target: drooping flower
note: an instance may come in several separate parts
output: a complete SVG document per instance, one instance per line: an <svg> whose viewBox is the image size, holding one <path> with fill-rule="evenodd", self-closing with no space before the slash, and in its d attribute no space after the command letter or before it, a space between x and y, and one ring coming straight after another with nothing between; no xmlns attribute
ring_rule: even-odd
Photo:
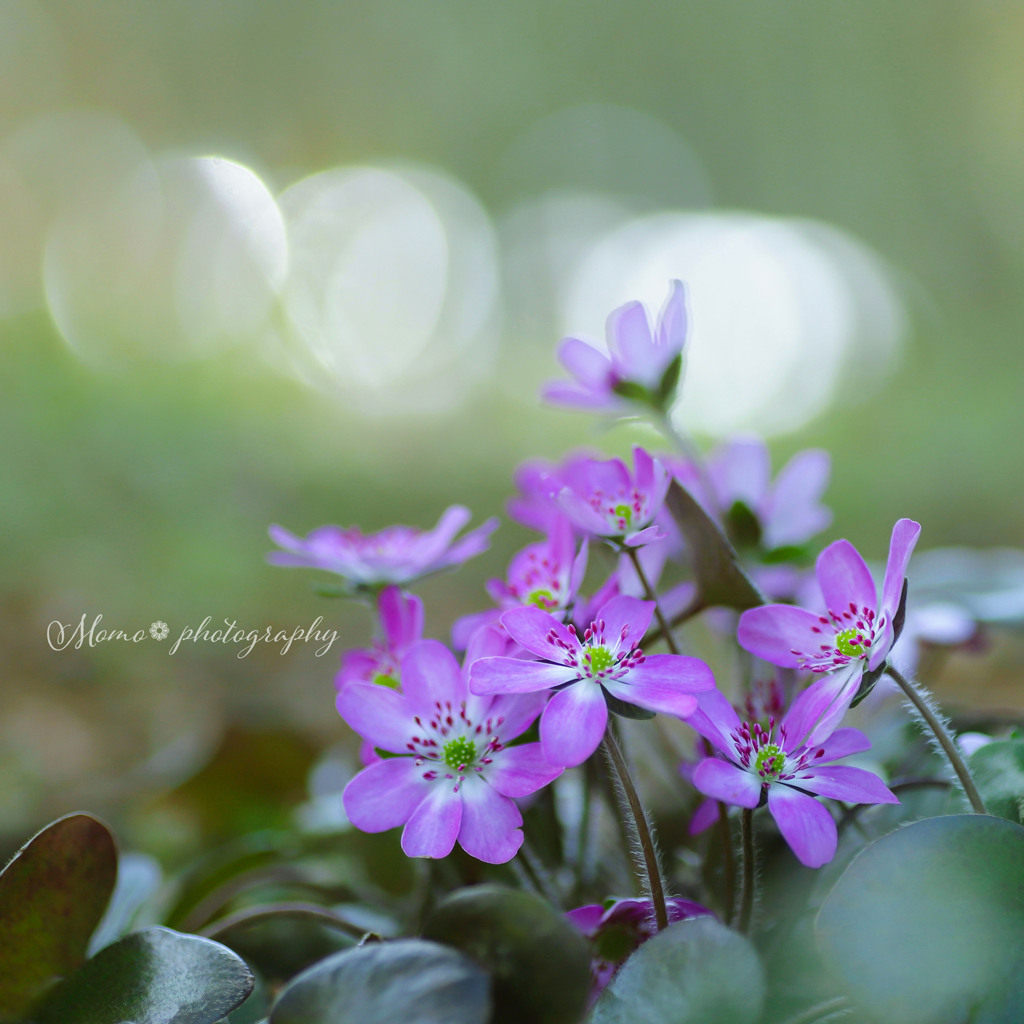
<svg viewBox="0 0 1024 1024"><path fill-rule="evenodd" d="M833 513L820 502L830 476L830 455L822 449L808 449L795 454L772 480L770 453L764 441L754 436L735 439L716 448L706 460L706 474L691 462L680 460L670 466L675 476L711 515L721 518L733 542L739 546L755 544L766 552L804 544L831 523Z"/></svg>
<svg viewBox="0 0 1024 1024"><path fill-rule="evenodd" d="M607 354L585 341L572 337L565 338L559 346L558 359L575 380L549 382L541 395L550 402L575 408L618 415L634 412L638 406L650 406L662 411L672 399L679 376L682 353L686 340L687 322L685 291L681 281L672 281L667 302L652 333L643 304L633 301L611 312L606 323Z"/></svg>
<svg viewBox="0 0 1024 1024"><path fill-rule="evenodd" d="M654 603L621 596L606 602L580 638L574 625L566 625L540 608L523 607L504 613L501 622L513 639L538 660L487 656L473 663L470 670L470 690L476 694L525 693L556 689L541 715L540 740L546 759L570 767L584 762L598 746L606 728L608 712L606 696L656 712L685 717L694 711L698 703L693 694L712 688L714 679L708 666L697 658L667 654L645 656L639 645L653 615Z"/></svg>
<svg viewBox="0 0 1024 1024"><path fill-rule="evenodd" d="M377 605L383 636L374 640L371 648L350 650L344 654L340 670L334 679L338 691L355 681L397 687L400 683L400 661L412 645L422 639L424 616L422 601L414 595L406 593L395 585L384 587L378 596Z"/></svg>
<svg viewBox="0 0 1024 1024"><path fill-rule="evenodd" d="M607 900L605 904L586 905L567 912L565 916L591 943L593 953L591 963L592 986L591 1002L599 995L628 957L643 943L657 934L652 902L648 899L627 898ZM698 903L680 898L670 898L665 901L669 923L701 916L710 916L712 912Z"/></svg>
<svg viewBox="0 0 1024 1024"><path fill-rule="evenodd" d="M826 606L824 615L781 603L746 610L740 618L737 637L742 647L774 665L816 672L829 672L855 665L873 672L883 663L894 642L894 618L900 604L906 568L921 529L918 523L901 518L893 529L883 586L880 594L863 559L850 542L841 539L828 546L817 559L816 574Z"/></svg>
<svg viewBox="0 0 1024 1024"><path fill-rule="evenodd" d="M473 633L479 626L495 624L502 612L524 605L538 607L563 619L575 599L586 570L588 549L586 539L577 554L574 532L565 516L558 516L552 522L549 537L544 541L528 545L511 559L505 580L495 579L488 581L486 589L498 608L485 612L469 615L457 620L453 626L452 637L454 646L464 649Z"/></svg>
<svg viewBox="0 0 1024 1024"><path fill-rule="evenodd" d="M371 588L389 584L403 585L428 574L456 565L486 550L489 538L498 525L498 519L492 518L454 543L456 535L470 521L471 513L466 507L456 505L448 508L432 530L426 531L399 525L389 527L375 534L365 535L356 527L344 529L336 526L325 526L314 530L303 539L276 525L270 527L270 537L284 550L267 555L270 564L321 569L341 575L355 588Z"/></svg>
<svg viewBox="0 0 1024 1024"><path fill-rule="evenodd" d="M366 683L351 683L337 695L337 708L343 719L359 734L388 755L357 774L344 789L343 802L350 821L362 831L379 832L403 825L402 848L408 856L438 858L448 856L456 841L469 855L491 864L510 861L522 843L522 818L513 798L527 796L553 781L563 770L543 757L540 743L510 744L534 722L543 704L543 695L475 696L469 692L464 673L449 650L436 640L423 640L413 645L401 662L402 692Z"/></svg>
<svg viewBox="0 0 1024 1024"><path fill-rule="evenodd" d="M659 461L637 445L634 449L634 473L620 460L579 459L569 462L558 475L562 485L555 498L558 506L576 528L585 533L630 547L665 539L668 534L654 521L662 509L671 480L670 475Z"/></svg>
<svg viewBox="0 0 1024 1024"><path fill-rule="evenodd" d="M878 777L863 769L834 763L839 759L869 749L870 743L858 729L837 727L847 709L854 691L831 675L812 684L796 698L780 723L771 715L766 723L741 721L735 709L717 689L699 696L699 710L687 719L689 725L721 752L722 756L705 758L692 770L692 784L705 795L729 804L753 810L764 798L782 834L802 864L817 868L833 859L837 844L837 828L830 812L815 798L819 796L855 803L898 803L897 799Z"/></svg>

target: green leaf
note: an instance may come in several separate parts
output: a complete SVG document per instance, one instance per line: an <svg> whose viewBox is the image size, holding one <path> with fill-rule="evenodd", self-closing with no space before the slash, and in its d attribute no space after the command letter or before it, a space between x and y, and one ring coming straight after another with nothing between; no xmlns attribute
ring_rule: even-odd
<svg viewBox="0 0 1024 1024"><path fill-rule="evenodd" d="M717 525L690 494L676 481L672 481L665 502L686 540L698 585L698 600L703 607L724 606L741 610L764 604L764 599L739 565L735 551Z"/></svg>
<svg viewBox="0 0 1024 1024"><path fill-rule="evenodd" d="M990 813L1020 824L1024 807L1024 741L1017 740L993 741L979 748L970 758L971 771L984 803Z"/></svg>
<svg viewBox="0 0 1024 1024"><path fill-rule="evenodd" d="M674 396L679 384L683 361L682 352L673 359L664 372L658 386L657 395L659 408L664 408L671 404L671 400Z"/></svg>
<svg viewBox="0 0 1024 1024"><path fill-rule="evenodd" d="M115 885L117 870L117 852L113 837L104 824L87 814L72 814L54 821L35 836L17 853L0 877L0 1016L17 1015L51 980L72 973L85 961L88 942L100 921Z"/></svg>
<svg viewBox="0 0 1024 1024"><path fill-rule="evenodd" d="M741 500L736 500L725 514L728 534L733 543L742 548L754 548L760 543L762 533L760 521L748 504Z"/></svg>
<svg viewBox="0 0 1024 1024"><path fill-rule="evenodd" d="M852 1000L876 1024L999 1024L1024 1018L1024 828L989 815L953 815L917 821L874 842L853 860L827 898L817 918L816 931L823 957Z"/></svg>
<svg viewBox="0 0 1024 1024"><path fill-rule="evenodd" d="M214 1024L240 1005L253 989L254 979L244 962L227 948L208 939L182 934L160 926L131 934L104 949L49 994L31 1016L36 1024Z"/></svg>
<svg viewBox="0 0 1024 1024"><path fill-rule="evenodd" d="M615 394L628 400L647 405L655 405L654 396L650 390L637 382L627 380L616 383L612 389Z"/></svg>
<svg viewBox="0 0 1024 1024"><path fill-rule="evenodd" d="M439 903L424 924L424 937L456 947L486 969L493 976L494 1024L574 1024L585 1011L590 985L590 955L585 939L566 919L535 894L485 885L460 890Z"/></svg>
<svg viewBox="0 0 1024 1024"><path fill-rule="evenodd" d="M330 956L294 978L280 995L270 1015L270 1024L488 1024L490 1010L489 985L486 973L457 951L431 942L415 939L371 944Z"/></svg>
<svg viewBox="0 0 1024 1024"><path fill-rule="evenodd" d="M763 972L757 953L747 939L707 916L674 923L644 944L623 965L595 1005L589 1024L754 1024L760 1019L765 991Z"/></svg>

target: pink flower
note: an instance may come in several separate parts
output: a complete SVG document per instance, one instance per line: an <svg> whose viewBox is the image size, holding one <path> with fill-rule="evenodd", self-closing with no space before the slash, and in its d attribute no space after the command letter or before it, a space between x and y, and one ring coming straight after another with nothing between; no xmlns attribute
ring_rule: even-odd
<svg viewBox="0 0 1024 1024"><path fill-rule="evenodd" d="M817 560L816 573L827 611L823 615L781 603L746 610L740 618L737 635L739 643L748 651L777 666L827 673L849 667L851 672L859 666L872 672L882 665L894 642L893 622L901 601L906 567L920 532L919 523L901 518L893 529L883 586L880 595L862 557L847 540L838 540L825 549Z"/></svg>
<svg viewBox="0 0 1024 1024"><path fill-rule="evenodd" d="M543 704L543 695L480 697L469 693L464 674L450 651L437 641L423 640L413 645L401 663L402 692L366 683L351 683L339 693L336 707L344 720L375 747L391 754L366 768L349 781L342 798L351 823L365 832L380 832L403 825L402 847L407 856L444 858L457 842L469 855L491 864L510 861L523 842L521 814L513 799L531 794L556 779L563 769L544 759L539 743L509 745L534 722Z"/></svg>
<svg viewBox="0 0 1024 1024"><path fill-rule="evenodd" d="M537 608L523 607L504 613L502 623L512 638L539 661L505 657L485 657L471 664L469 689L476 694L555 692L544 709L540 724L540 738L545 757L553 763L574 767L587 759L600 743L607 724L607 696L655 712L661 712L684 718L696 709L697 702L693 694L713 687L712 671L697 658L669 654L645 656L639 645L653 615L654 603L619 596L605 604L580 639L573 624L566 626L553 616Z"/></svg>
<svg viewBox="0 0 1024 1024"><path fill-rule="evenodd" d="M406 526L391 526L375 534L365 535L356 527L344 529L336 526L319 527L303 539L276 525L270 527L270 537L285 551L268 554L268 561L275 565L321 569L341 575L355 588L372 588L388 584L404 585L423 576L460 563L486 550L489 536L498 526L498 519L489 520L454 543L455 535L470 521L471 513L465 507L454 505L445 510L434 530L422 531Z"/></svg>
<svg viewBox="0 0 1024 1024"><path fill-rule="evenodd" d="M741 721L734 708L717 689L699 696L699 710L686 721L723 755L703 759L692 771L692 783L699 791L716 800L751 810L764 800L797 858L807 867L819 867L833 859L837 844L837 829L830 812L815 799L816 795L854 803L898 803L897 799L876 775L860 768L833 764L839 759L870 748L869 740L855 728L836 729L847 709L853 692L835 676L817 681L797 697L779 724L772 715L766 723Z"/></svg>
<svg viewBox="0 0 1024 1024"><path fill-rule="evenodd" d="M628 957L641 945L657 933L652 904L649 899L628 898L608 900L605 904L586 905L567 912L565 916L591 943L593 950L591 969L593 982L591 1002L599 995ZM666 908L669 923L700 916L710 916L712 911L695 902L680 898L666 899Z"/></svg>
<svg viewBox="0 0 1024 1024"><path fill-rule="evenodd" d="M641 302L630 302L614 310L606 320L607 353L580 339L569 337L560 342L558 359L575 379L548 383L541 394L549 402L586 410L627 415L639 405L663 410L673 397L678 380L687 327L685 292L681 282L673 280L669 297L653 333Z"/></svg>
<svg viewBox="0 0 1024 1024"><path fill-rule="evenodd" d="M676 477L711 515L723 518L735 542L754 542L766 551L803 544L830 524L833 513L820 502L830 475L830 456L822 449L808 449L795 454L771 481L771 457L767 446L759 437L736 438L716 448L708 458L706 477L690 463L682 460L670 467ZM730 522L731 514L738 503L755 516L751 527L756 537L735 536L745 525ZM709 481L714 494L706 494Z"/></svg>
<svg viewBox="0 0 1024 1024"><path fill-rule="evenodd" d="M392 585L384 588L376 601L384 637L374 640L372 648L350 650L343 655L340 671L335 678L335 685L339 691L353 682L364 682L395 687L400 685L400 663L407 650L422 638L424 620L423 605L420 599Z"/></svg>
<svg viewBox="0 0 1024 1024"><path fill-rule="evenodd" d="M639 447L633 449L635 470L632 474L621 460L577 459L567 464L558 474L562 486L555 496L558 507L579 531L631 547L665 539L668 534L654 521L662 509L671 480L669 474L658 460Z"/></svg>

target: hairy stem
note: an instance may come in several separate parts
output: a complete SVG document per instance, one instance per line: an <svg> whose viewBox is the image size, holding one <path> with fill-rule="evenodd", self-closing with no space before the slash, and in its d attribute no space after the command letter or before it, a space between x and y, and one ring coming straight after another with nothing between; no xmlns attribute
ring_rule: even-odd
<svg viewBox="0 0 1024 1024"><path fill-rule="evenodd" d="M946 727L932 709L926 696L916 685L905 678L891 663L887 663L885 670L901 688L907 698L930 729L954 771L975 813L983 814L988 813L967 767Z"/></svg>
<svg viewBox="0 0 1024 1024"><path fill-rule="evenodd" d="M737 927L743 935L749 934L753 915L755 880L755 851L753 829L753 809L743 808L741 815L742 869L742 882L739 907L737 917Z"/></svg>
<svg viewBox="0 0 1024 1024"><path fill-rule="evenodd" d="M660 638L664 639L671 653L677 655L681 653L672 633L669 625L663 614L661 607L654 590L649 581L641 565L638 553L636 548L625 548L631 560L648 600L654 602L654 611L660 630Z"/></svg>
<svg viewBox="0 0 1024 1024"><path fill-rule="evenodd" d="M678 430L673 423L669 415L666 414L659 418L656 424L663 435L676 446L683 456L692 464L701 482L710 511L715 515L720 515L721 511L718 505L717 495L705 461L688 437Z"/></svg>
<svg viewBox="0 0 1024 1024"><path fill-rule="evenodd" d="M852 1011L845 997L838 996L815 1005L787 1020L784 1024L824 1024L829 1021L838 1020Z"/></svg>
<svg viewBox="0 0 1024 1024"><path fill-rule="evenodd" d="M658 862L652 827L635 788L622 752L611 728L606 731L601 745L615 777L616 793L619 798L620 813L628 831L634 840L630 845L634 868L643 894L652 900L657 931L664 929L668 923L665 891Z"/></svg>

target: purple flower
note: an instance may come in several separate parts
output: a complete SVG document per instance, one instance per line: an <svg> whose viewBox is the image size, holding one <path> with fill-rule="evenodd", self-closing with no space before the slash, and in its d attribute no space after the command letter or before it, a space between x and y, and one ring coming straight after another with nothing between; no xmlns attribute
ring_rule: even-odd
<svg viewBox="0 0 1024 1024"><path fill-rule="evenodd" d="M827 547L817 559L816 574L826 606L825 615L784 604L766 605L743 612L736 636L744 649L780 667L805 669L812 672L829 672L849 666L861 666L873 671L883 663L894 641L893 620L900 603L906 567L921 529L917 522L901 518L893 529L883 586L880 596L864 560L849 541L839 540Z"/></svg>
<svg viewBox="0 0 1024 1024"><path fill-rule="evenodd" d="M339 693L336 706L344 721L379 750L393 754L362 770L345 787L342 800L350 821L362 831L379 832L403 825L402 848L408 856L439 858L449 855L456 841L469 855L488 863L504 863L513 858L523 841L521 815L513 799L535 792L561 775L562 768L544 759L539 742L510 746L535 720L543 703L542 696L478 697L469 692L464 674L450 651L436 640L421 640L410 649L401 663L402 692L365 683L352 683Z"/></svg>
<svg viewBox="0 0 1024 1024"><path fill-rule="evenodd" d="M728 527L731 509L739 502L756 518L757 543L766 551L803 544L830 524L833 514L820 500L828 483L830 472L830 456L822 449L808 449L794 455L772 481L770 453L766 444L759 437L736 438L714 450L708 459L706 477L689 462L681 461L672 468L676 477L713 516L724 516ZM709 481L714 493L706 493Z"/></svg>
<svg viewBox="0 0 1024 1024"><path fill-rule="evenodd" d="M797 697L777 727L774 715L766 723L741 721L733 707L717 689L699 697L700 708L687 722L724 755L704 759L692 770L692 782L699 791L716 800L753 810L764 799L790 847L804 866L819 867L833 859L837 843L837 829L831 814L814 796L821 796L853 803L898 803L897 799L878 777L863 769L833 763L841 758L870 748L870 742L858 729L836 729L854 692L835 676L818 680Z"/></svg>
<svg viewBox="0 0 1024 1024"><path fill-rule="evenodd" d="M651 711L685 717L694 711L698 703L692 694L713 687L712 671L697 658L669 654L645 656L639 645L653 615L654 603L619 596L606 603L580 638L573 624L567 626L539 608L523 607L504 613L502 623L512 638L539 661L504 657L483 657L470 667L470 690L477 694L516 693L557 690L545 706L540 723L540 738L545 757L551 762L572 767L585 761L598 746L606 729L608 710L606 695Z"/></svg>
<svg viewBox="0 0 1024 1024"><path fill-rule="evenodd" d="M338 691L354 682L376 683L394 688L400 685L400 661L412 645L422 639L424 617L422 600L392 585L384 588L378 596L377 604L383 636L374 640L372 648L350 650L343 656L340 670L334 679Z"/></svg>
<svg viewBox="0 0 1024 1024"><path fill-rule="evenodd" d="M652 904L649 899L628 898L610 900L603 904L586 905L567 912L565 916L591 943L593 950L591 969L593 984L590 998L592 1002L607 985L622 964L639 946L657 933ZM666 901L667 920L671 923L695 917L711 915L711 911L696 902L680 898L671 898Z"/></svg>
<svg viewBox="0 0 1024 1024"><path fill-rule="evenodd" d="M555 498L560 509L580 531L631 547L667 538L666 532L653 522L663 506L671 480L670 475L658 460L639 447L633 450L635 472L631 473L621 460L578 459L567 464L558 475L563 485Z"/></svg>
<svg viewBox="0 0 1024 1024"><path fill-rule="evenodd" d="M556 404L598 412L627 415L639 404L662 409L673 396L686 337L687 317L684 286L678 281L673 281L668 299L653 333L642 303L629 302L611 313L606 322L607 354L585 341L570 336L560 343L558 359L575 379L548 383L541 393L545 399Z"/></svg>
<svg viewBox="0 0 1024 1024"><path fill-rule="evenodd" d="M403 585L423 576L460 563L486 550L489 536L498 527L498 519L491 519L453 544L456 534L470 521L471 513L464 507L456 505L446 510L433 530L425 531L398 525L389 527L375 534L365 535L356 527L345 529L335 526L319 527L303 539L276 525L270 527L270 537L285 551L268 554L270 564L322 569L343 576L356 588L371 588L386 584Z"/></svg>
<svg viewBox="0 0 1024 1024"><path fill-rule="evenodd" d="M544 541L529 545L512 557L505 580L493 579L487 583L486 589L498 608L462 617L453 624L452 635L454 646L464 650L475 629L499 623L501 612L526 604L541 608L563 619L574 601L586 570L588 553L586 539L577 555L574 533L565 516L559 515L552 520L549 537Z"/></svg>

